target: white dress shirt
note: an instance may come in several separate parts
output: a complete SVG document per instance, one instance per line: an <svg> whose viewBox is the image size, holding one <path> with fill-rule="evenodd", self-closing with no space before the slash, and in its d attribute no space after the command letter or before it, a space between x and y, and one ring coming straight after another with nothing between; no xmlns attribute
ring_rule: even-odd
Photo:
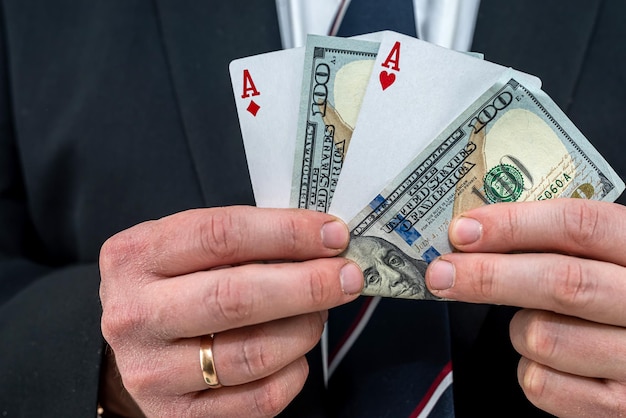
<svg viewBox="0 0 626 418"><path fill-rule="evenodd" d="M416 32L420 39L449 48L461 51L468 51L471 46L480 0L413 0L415 14ZM278 15L283 47L288 48L304 46L307 34L334 35L338 27L333 27L333 22L341 20L351 0L276 0Z"/></svg>

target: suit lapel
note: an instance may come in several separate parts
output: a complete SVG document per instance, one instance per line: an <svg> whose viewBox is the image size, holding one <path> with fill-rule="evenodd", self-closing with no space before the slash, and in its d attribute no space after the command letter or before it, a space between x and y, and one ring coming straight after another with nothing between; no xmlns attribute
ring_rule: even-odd
<svg viewBox="0 0 626 418"><path fill-rule="evenodd" d="M209 206L244 203L253 204L252 195L228 69L231 60L280 48L280 38L274 0L212 2L208 1L155 0L160 20L163 40L177 97L178 104L195 170L202 188L205 204ZM228 182L229 188L224 188L224 182Z"/></svg>
<svg viewBox="0 0 626 418"><path fill-rule="evenodd" d="M572 0L567 2L540 0L517 0L504 3L499 0L482 0L479 12L473 46L474 50L485 53L486 59L536 75L542 79L544 89L565 111L571 103L574 92L599 14L600 7L603 0Z"/></svg>

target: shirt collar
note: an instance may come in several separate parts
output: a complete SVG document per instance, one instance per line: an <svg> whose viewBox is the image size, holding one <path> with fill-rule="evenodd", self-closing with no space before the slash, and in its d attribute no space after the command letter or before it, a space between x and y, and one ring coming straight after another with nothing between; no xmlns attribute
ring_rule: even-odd
<svg viewBox="0 0 626 418"><path fill-rule="evenodd" d="M414 4L416 27L418 35L421 39L449 48L464 51L469 50L471 46L480 0L413 0ZM304 46L307 34L333 35L333 23L342 18L351 0L276 0L282 43L284 48Z"/></svg>

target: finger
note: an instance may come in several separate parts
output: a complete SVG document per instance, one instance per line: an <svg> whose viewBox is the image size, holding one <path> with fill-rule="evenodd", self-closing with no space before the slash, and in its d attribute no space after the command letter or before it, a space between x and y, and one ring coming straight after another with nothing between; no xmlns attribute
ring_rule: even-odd
<svg viewBox="0 0 626 418"><path fill-rule="evenodd" d="M518 369L518 380L527 398L536 406L554 415L561 417L596 417L623 416L626 399L626 387L620 383L577 376L563 373L524 358L521 359Z"/></svg>
<svg viewBox="0 0 626 418"><path fill-rule="evenodd" d="M556 370L578 376L609 379L619 381L626 381L626 330L622 328L595 323L546 311L528 310L522 310L517 313L511 322L510 328L511 340L515 348L522 356Z"/></svg>
<svg viewBox="0 0 626 418"><path fill-rule="evenodd" d="M326 214L304 210L262 209L242 206L236 207L189 210L154 221L144 223L117 234L106 242L101 251L101 270L105 273L122 268L132 268L161 276L170 277L226 265L265 260L300 260L338 255L349 242L349 233L346 225L337 218Z"/></svg>
<svg viewBox="0 0 626 418"><path fill-rule="evenodd" d="M266 324L228 331L219 334L219 344L214 346L214 356L221 362L217 366L217 372L223 385L230 386L251 382L270 375L287 366L313 349L320 340L328 315L328 311L323 311L275 321Z"/></svg>
<svg viewBox="0 0 626 418"><path fill-rule="evenodd" d="M237 329L215 334L212 345L213 360L219 383L225 386L236 386L259 380L277 372L303 356L313 348L320 339L327 316L327 311L278 320L264 324ZM134 374L132 385L136 390L151 391L162 396L182 395L208 389L203 377L199 357L199 352L201 347L200 338L185 339L162 345L158 352L158 356L150 357L140 356L130 353L132 363L120 364L120 369L127 375ZM139 352L135 347L130 349Z"/></svg>
<svg viewBox="0 0 626 418"><path fill-rule="evenodd" d="M626 246L626 236L622 233L626 228L626 208L617 204L579 199L556 199L546 201L489 205L469 211L454 219L449 228L450 241L459 250L469 252L491 252L540 251L565 253L626 265L626 257L622 249Z"/></svg>
<svg viewBox="0 0 626 418"><path fill-rule="evenodd" d="M626 306L622 303L620 295L626 294L626 280L623 280L624 268L614 264L556 254L473 254L453 253L442 256L431 263L426 273L427 284L432 293L440 297L468 302L500 304L547 310L574 316L596 322L622 326L626 326Z"/></svg>
<svg viewBox="0 0 626 418"><path fill-rule="evenodd" d="M210 389L175 397L166 398L166 402L155 404L152 397L147 398L150 410L146 411L148 416L192 416L203 417L216 416L228 418L233 417L269 417L278 415L295 397L301 390L308 374L308 366L305 358L302 357L275 373L263 379L240 386L224 387L217 389Z"/></svg>
<svg viewBox="0 0 626 418"><path fill-rule="evenodd" d="M134 318L129 330L146 333L148 338L173 339L198 336L270 321L281 318L325 310L356 299L363 285L363 274L357 265L343 258L330 258L297 263L269 264L252 264L231 268L197 273L174 279L156 281L145 287L144 291L135 303L141 303L145 305L138 318ZM114 327L118 323L113 316L112 320ZM115 309L107 310L115 316Z"/></svg>
<svg viewBox="0 0 626 418"><path fill-rule="evenodd" d="M308 374L308 365L305 358L301 358L278 372L260 381L241 386L223 388L218 390L217 396L209 391L201 392L198 407L200 413L196 416L255 417L273 417L282 412L301 390Z"/></svg>

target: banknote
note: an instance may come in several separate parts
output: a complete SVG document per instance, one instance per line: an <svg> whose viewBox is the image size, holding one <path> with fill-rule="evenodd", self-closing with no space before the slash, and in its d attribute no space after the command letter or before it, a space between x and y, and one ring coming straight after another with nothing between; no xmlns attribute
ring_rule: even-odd
<svg viewBox="0 0 626 418"><path fill-rule="evenodd" d="M437 299L426 289L424 275L428 263L441 254L452 251L447 235L449 223L455 215L471 208L493 203L551 199L567 197L614 201L624 189L624 184L615 172L553 101L542 90L522 85L508 71L501 80L478 99L421 152L371 203L349 222L352 241L344 255L358 263L364 272L365 283L363 294L414 299Z"/></svg>
<svg viewBox="0 0 626 418"><path fill-rule="evenodd" d="M311 209L322 212L327 212L333 195L356 122L378 49L379 43L373 42L332 37L308 36L303 71L303 77L294 162L290 206Z"/></svg>

